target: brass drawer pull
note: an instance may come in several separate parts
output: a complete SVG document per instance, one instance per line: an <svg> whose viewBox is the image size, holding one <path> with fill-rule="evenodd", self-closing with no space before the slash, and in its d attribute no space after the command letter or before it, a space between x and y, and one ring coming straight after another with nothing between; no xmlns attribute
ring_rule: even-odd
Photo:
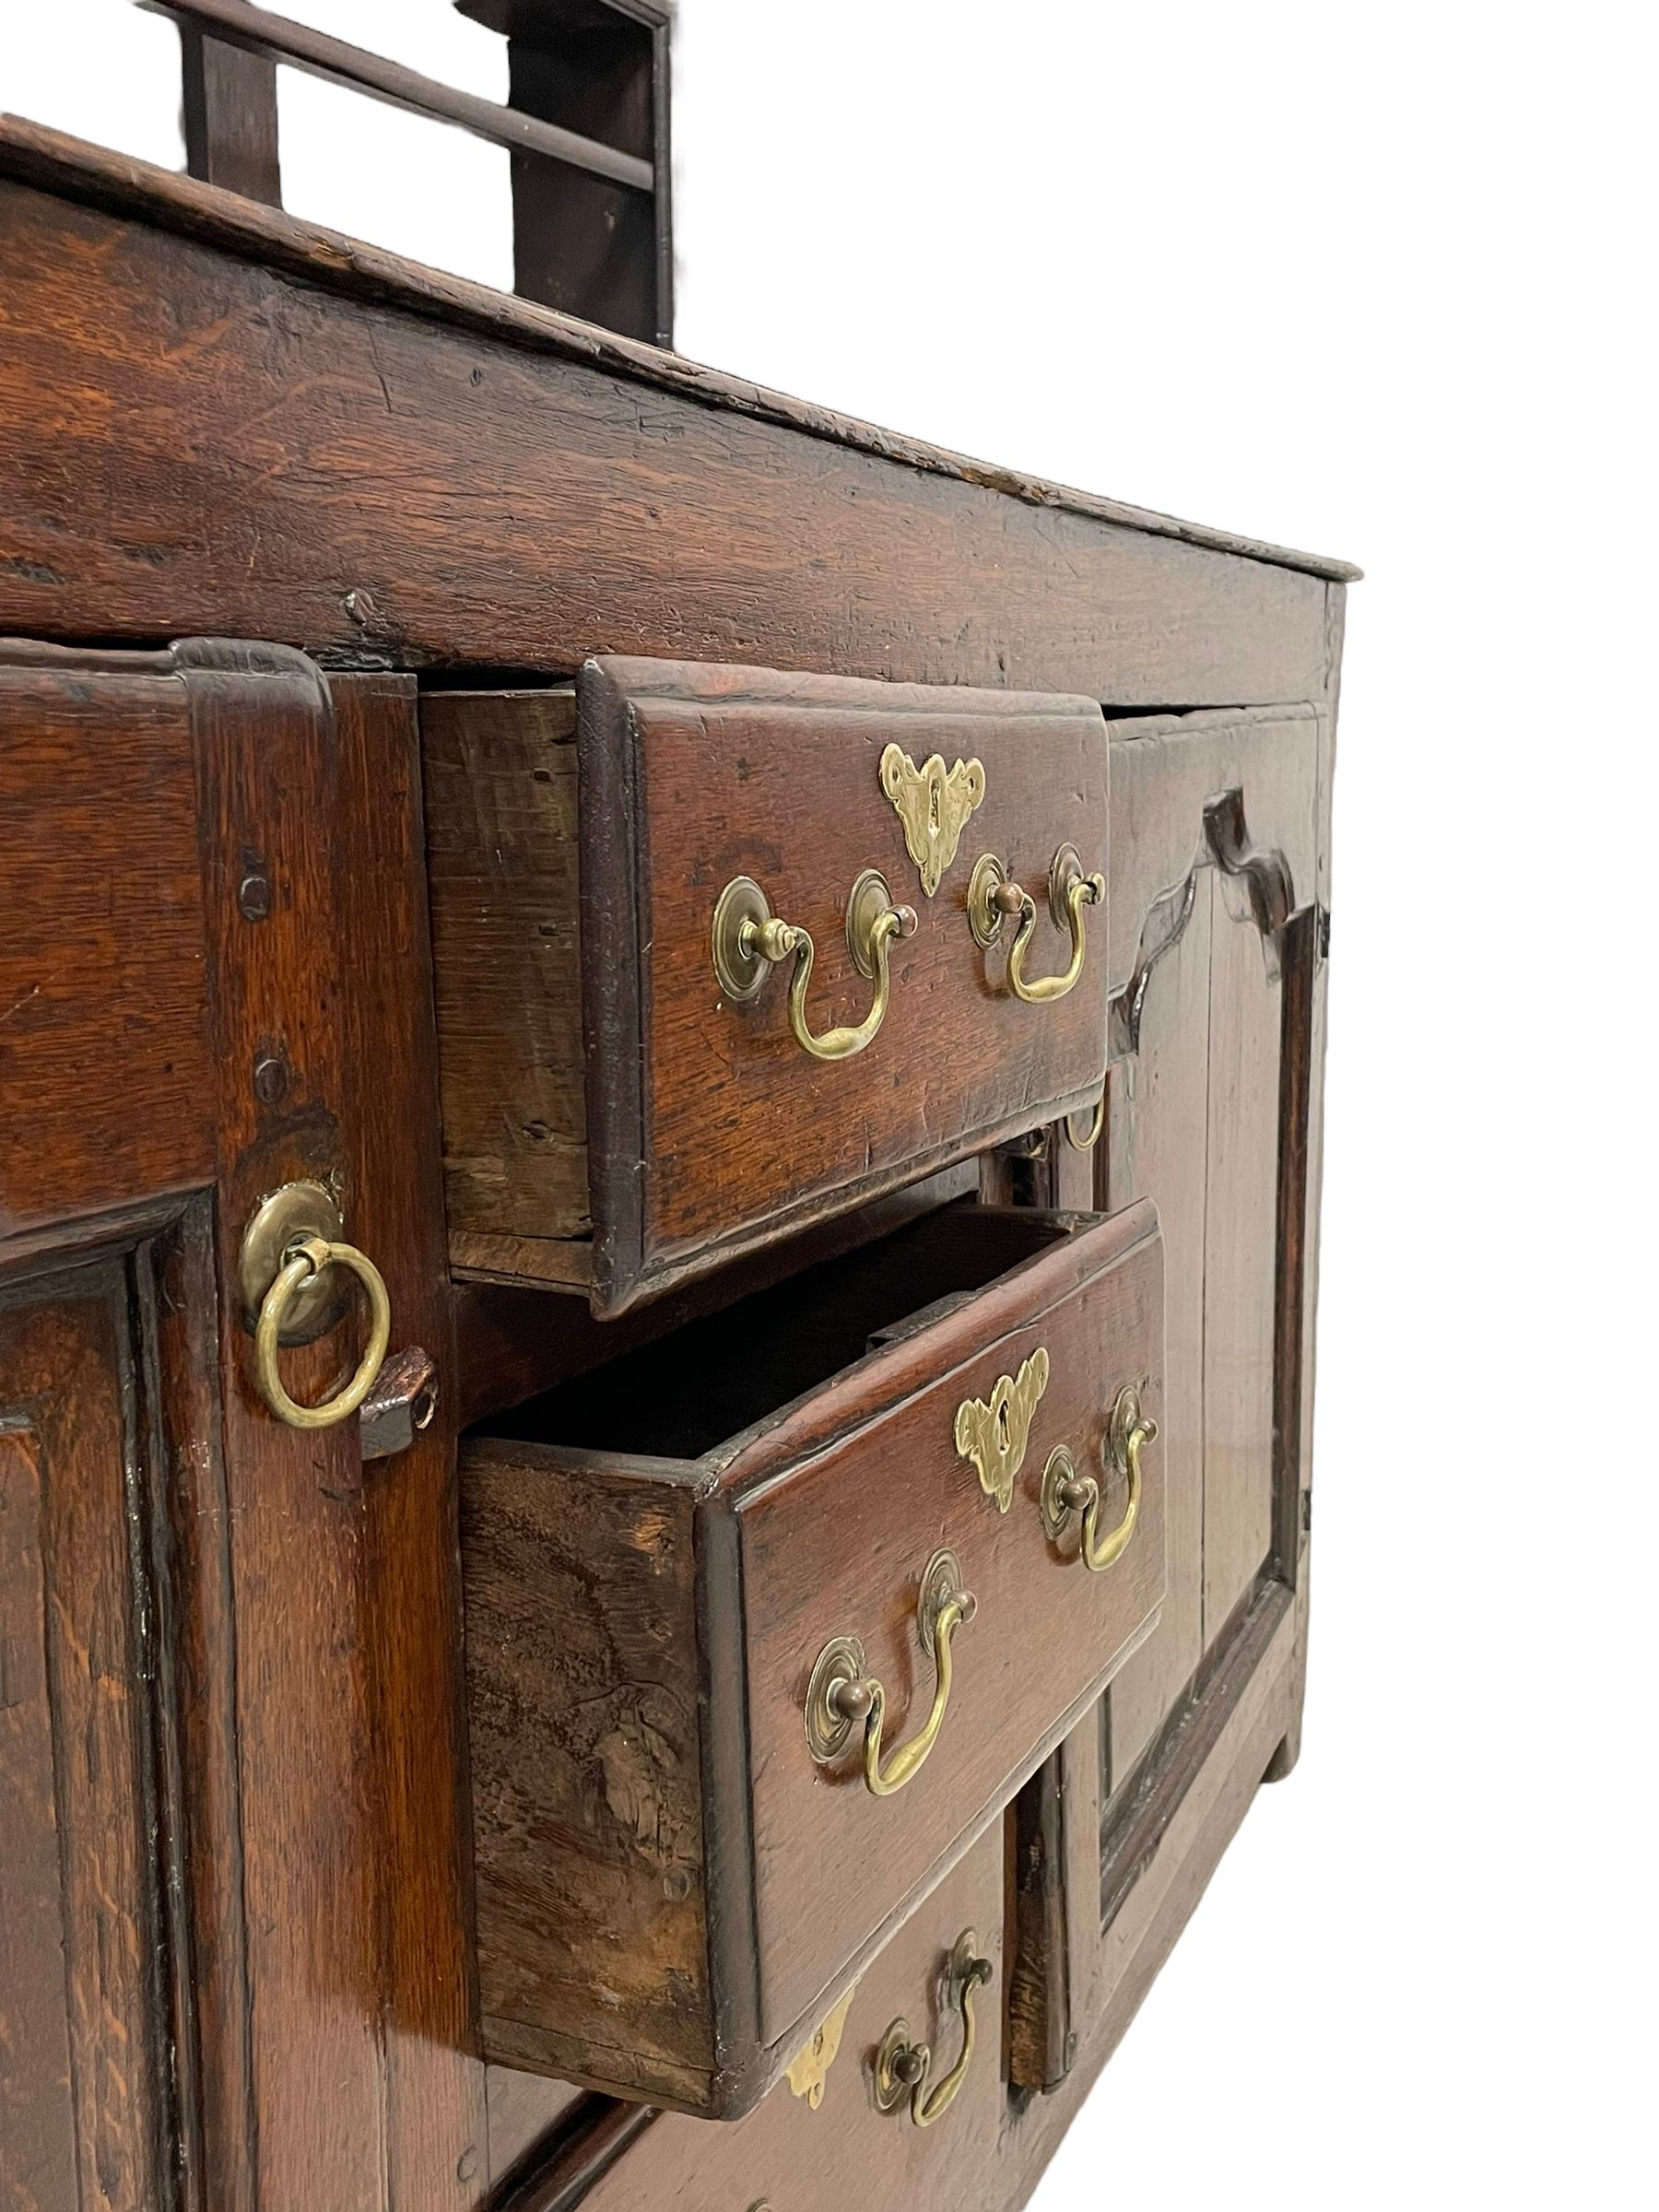
<svg viewBox="0 0 1659 2212"><path fill-rule="evenodd" d="M975 1598L963 1587L960 1565L953 1553L943 1548L931 1559L922 1577L917 1604L918 1630L924 1649L935 1664L936 1682L931 1710L920 1733L883 1762L881 1737L886 1704L884 1685L867 1673L865 1649L857 1637L837 1636L825 1645L814 1665L806 1698L806 1730L812 1757L820 1765L837 1764L846 1749L854 1727L862 1723L864 1778L868 1791L878 1798L892 1795L906 1786L922 1768L937 1739L949 1701L953 1678L952 1641L959 1627L973 1619Z"/></svg>
<svg viewBox="0 0 1659 2212"><path fill-rule="evenodd" d="M1051 1540L1059 1541L1073 1515L1083 1516L1078 1555L1091 1573L1112 1567L1127 1548L1136 1525L1142 1491L1141 1452L1159 1434L1156 1422L1143 1417L1137 1392L1126 1384L1114 1401L1103 1454L1128 1481L1128 1499L1121 1522L1102 1538L1098 1532L1102 1490L1094 1476L1079 1477L1075 1459L1066 1445L1056 1446L1043 1471L1040 1500L1042 1524Z"/></svg>
<svg viewBox="0 0 1659 2212"><path fill-rule="evenodd" d="M886 1015L890 991L889 949L894 939L912 936L918 921L912 907L895 904L888 885L877 871L866 868L854 882L847 905L846 935L850 956L861 974L877 984L870 1010L859 1025L836 1027L816 1035L809 1029L805 1005L815 957L814 940L805 928L773 917L764 893L749 877L738 877L726 885L715 906L712 935L713 966L723 995L740 1004L758 995L770 968L794 954L796 963L789 992L789 1018L795 1040L804 1051L821 1061L839 1061L856 1055L873 1041Z"/></svg>
<svg viewBox="0 0 1659 2212"><path fill-rule="evenodd" d="M1073 1129L1074 1114L1067 1114L1063 1124L1066 1143L1075 1150L1083 1153L1092 1151L1098 1144L1104 1126L1105 1091L1103 1088L1093 1109L1088 1127L1085 1135L1079 1137Z"/></svg>
<svg viewBox="0 0 1659 2212"><path fill-rule="evenodd" d="M986 949L999 941L1006 920L1015 914L1020 918L1008 958L1008 980L1015 995L1028 1004L1048 1004L1066 996L1079 980L1086 957L1085 907L1105 901L1105 878L1099 873L1085 874L1075 848L1067 844L1056 851L1049 875L1049 907L1057 926L1069 930L1072 953L1066 970L1057 975L1028 980L1024 964L1036 926L1037 910L1030 893L1008 877L995 854L984 853L976 864L969 884L968 909L971 927L976 942Z"/></svg>
<svg viewBox="0 0 1659 2212"><path fill-rule="evenodd" d="M389 1347L391 1318L387 1288L377 1267L360 1250L340 1240L341 1218L332 1197L320 1184L289 1183L263 1203L244 1231L240 1265L241 1283L251 1311L256 1312L253 1362L256 1385L270 1410L288 1426L318 1430L345 1421L362 1406L378 1378ZM318 1406L303 1406L289 1395L279 1376L278 1351L282 1343L310 1341L338 1318L337 1296L327 1274L335 1266L356 1275L366 1293L371 1320L368 1344L351 1381L334 1397Z"/></svg>
<svg viewBox="0 0 1659 2212"><path fill-rule="evenodd" d="M930 2126L948 2110L966 2078L977 2041L973 1994L979 1985L990 1983L994 1970L990 1959L979 1955L977 1936L971 1927L959 1936L945 1971L946 2002L961 2012L962 2043L959 2058L950 2071L929 2088L933 2054L929 2043L912 2041L907 2022L900 2016L890 2024L876 2052L874 2066L876 2101L884 2112L895 2110L908 2096L912 2121L918 2126Z"/></svg>

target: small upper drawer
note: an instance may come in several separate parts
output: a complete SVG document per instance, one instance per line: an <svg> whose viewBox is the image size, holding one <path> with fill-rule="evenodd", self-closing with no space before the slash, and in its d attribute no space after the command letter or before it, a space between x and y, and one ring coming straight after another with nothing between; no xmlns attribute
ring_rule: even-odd
<svg viewBox="0 0 1659 2212"><path fill-rule="evenodd" d="M463 1557L484 2042L488 2056L721 2117L747 2109L893 1924L908 1912L1077 1715L1155 1618L1164 1589L1163 1501L1154 1424L1161 1402L1162 1254L1149 1205L1106 1219L962 1204L686 1329L526 1406L463 1445Z"/></svg>
<svg viewBox="0 0 1659 2212"><path fill-rule="evenodd" d="M1099 707L1084 700L898 686L711 665L605 659L587 664L572 691L431 693L422 705L448 1205L453 1263L471 1274L584 1288L600 1313L1095 1099L1105 1069L1108 746Z"/></svg>

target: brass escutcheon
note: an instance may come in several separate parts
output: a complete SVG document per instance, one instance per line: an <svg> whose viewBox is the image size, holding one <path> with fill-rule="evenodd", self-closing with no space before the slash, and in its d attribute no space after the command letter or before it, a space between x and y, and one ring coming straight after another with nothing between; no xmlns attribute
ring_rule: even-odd
<svg viewBox="0 0 1659 2212"><path fill-rule="evenodd" d="M931 900L955 857L963 826L985 796L987 776L980 759L956 760L947 772L941 755L932 754L919 770L902 747L890 742L882 752L878 771L882 787L891 801L904 829L907 853L918 870L924 894Z"/></svg>
<svg viewBox="0 0 1659 2212"><path fill-rule="evenodd" d="M1065 843L1056 851L1049 871L1048 902L1055 925L1069 932L1072 956L1061 974L1033 979L1026 977L1025 963L1036 927L1037 911L1032 896L1010 877L996 855L987 853L976 862L968 888L968 913L974 942L987 949L999 943L1005 924L1012 915L1019 917L1007 964L1009 987L1016 996L1029 1004L1050 1004L1067 995L1081 976L1087 950L1084 908L1105 901L1106 883L1100 873L1085 874L1075 848Z"/></svg>
<svg viewBox="0 0 1659 2212"><path fill-rule="evenodd" d="M913 908L895 904L887 880L875 869L865 869L855 880L848 898L845 928L849 955L861 975L876 983L871 1008L862 1022L813 1034L807 1022L805 1004L815 959L814 940L805 928L773 917L763 889L750 877L739 876L724 886L714 909L712 937L712 963L722 994L738 1004L758 997L771 968L794 955L796 963L789 992L789 1019L797 1044L816 1059L833 1061L853 1057L873 1041L886 1017L890 989L889 954L893 941L913 935L918 921Z"/></svg>
<svg viewBox="0 0 1659 2212"><path fill-rule="evenodd" d="M1113 1402L1101 1457L1127 1480L1128 1493L1124 1512L1117 1525L1103 1536L1098 1532L1102 1487L1095 1476L1080 1476L1073 1454L1064 1443L1054 1448L1044 1468L1040 1493L1040 1512L1045 1534L1058 1544L1075 1516L1082 1516L1077 1556L1090 1572L1104 1571L1124 1555L1135 1532L1142 1492L1141 1454L1145 1446L1157 1440L1158 1424L1143 1415L1138 1393L1133 1385L1124 1385Z"/></svg>
<svg viewBox="0 0 1659 2212"><path fill-rule="evenodd" d="M918 1634L924 1649L936 1668L935 1689L928 1717L917 1735L883 1761L881 1736L887 1700L883 1683L868 1674L865 1649L857 1637L835 1636L821 1650L812 1668L805 1701L806 1734L812 1758L822 1766L837 1764L848 1749L855 1727L862 1727L864 1780L871 1794L888 1797L906 1786L920 1771L936 1741L948 1706L953 1678L952 1641L958 1628L972 1620L976 1601L963 1586L960 1564L952 1551L941 1548L930 1559L921 1577L916 1609Z"/></svg>
<svg viewBox="0 0 1659 2212"><path fill-rule="evenodd" d="M827 2016L787 2070L786 2077L793 2094L805 2099L815 2111L822 2102L826 2078L840 2049L847 2016L856 1992L856 1983Z"/></svg>
<svg viewBox="0 0 1659 2212"><path fill-rule="evenodd" d="M962 2016L962 2043L957 2062L947 2074L930 2086L933 2054L930 2043L912 2041L907 2021L900 2016L890 2023L873 2056L872 2067L875 2100L880 2111L892 2112L908 2099L912 2122L918 2126L931 2126L950 2108L968 2074L977 2041L973 1994L978 1987L990 1982L994 1971L990 1959L980 1955L976 1932L964 1928L947 1959L943 1975L945 2006Z"/></svg>
<svg viewBox="0 0 1659 2212"><path fill-rule="evenodd" d="M999 1376L989 1400L967 1399L957 1409L954 1431L958 1453L974 1465L982 1490L1004 1514L1010 1509L1014 1485L1026 1453L1032 1418L1049 1381L1050 1362L1047 1349L1040 1346L1021 1365L1016 1376Z"/></svg>

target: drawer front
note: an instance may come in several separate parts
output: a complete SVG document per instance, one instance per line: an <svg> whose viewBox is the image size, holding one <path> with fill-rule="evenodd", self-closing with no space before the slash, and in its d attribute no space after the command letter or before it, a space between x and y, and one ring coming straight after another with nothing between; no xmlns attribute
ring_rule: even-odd
<svg viewBox="0 0 1659 2212"><path fill-rule="evenodd" d="M422 708L451 1255L463 1273L582 1286L603 1314L1097 1098L1106 1064L1107 743L1100 708L1084 700L899 686L697 665L606 659L588 664L570 692L434 694Z"/></svg>
<svg viewBox="0 0 1659 2212"><path fill-rule="evenodd" d="M1145 1206L1085 1232L1070 1249L1071 1277L956 1357L920 1329L913 1386L877 1420L839 1438L739 1505L763 2040L784 2032L882 1919L924 1890L974 1824L1002 1802L1154 1622L1164 1592L1164 1494L1157 1441L1134 1443L1138 1500L1125 1542L1129 1453L1112 1438L1114 1408L1133 1391L1146 1425L1155 1427L1162 1397L1162 1253L1152 1211ZM818 1656L837 1639L857 1640L859 1678L882 1684L881 1757L873 1777L865 1771L866 1729L842 1722L840 1756L816 1757L806 1721ZM924 1573L942 1547L957 1560L975 1610L949 1639L950 1694L926 1761L891 1795L874 1794L935 1708L940 1676L920 1631ZM1091 1526L1098 1568L1086 1564L1081 1542L1086 1506L1066 1510L1053 1490L1066 1478L1099 1488Z"/></svg>
<svg viewBox="0 0 1659 2212"><path fill-rule="evenodd" d="M579 680L578 740L583 828L583 966L589 1019L589 1119L597 1280L618 1304L636 1288L908 1178L1098 1091L1105 1069L1105 912L1081 915L1096 924L1094 950L1065 998L1029 1005L1008 987L1013 921L984 948L969 924L969 886L982 853L1035 894L1030 978L1065 970L1070 947L1048 912L1050 862L1069 847L1087 871L1107 871L1107 748L1099 708L1081 700L1007 698L696 666L609 660L591 665ZM853 1057L818 1059L796 1036L790 1006L800 950L727 978L756 992L743 999L717 981L712 938L722 892L741 879L758 887L775 918L811 935L814 957L800 1024L813 1039L867 1020L877 985L859 971L848 942L849 900L869 869L916 918L913 935L889 947L890 996L878 1031ZM948 834L935 837L924 876L882 770L904 795L911 778L896 755L921 771L935 755L970 803L947 865ZM949 788L921 795L923 820L950 813Z"/></svg>
<svg viewBox="0 0 1659 2212"><path fill-rule="evenodd" d="M868 1966L815 2056L811 2051L746 2119L715 2130L677 2114L665 2114L582 2200L584 2212L642 2212L648 2206L680 2212L752 2212L755 2206L858 2207L860 2212L981 2202L983 2177L995 2154L1004 2107L1001 2065L1003 2029L1004 1837L998 1822ZM964 1933L990 1973L974 1990L975 2035L972 2055L944 2111L919 2127L909 2100L877 2092L883 2046L896 2023L902 2022L910 2041L927 2041L932 2055L923 2099L936 2098L963 2053L963 2022L953 1958Z"/></svg>

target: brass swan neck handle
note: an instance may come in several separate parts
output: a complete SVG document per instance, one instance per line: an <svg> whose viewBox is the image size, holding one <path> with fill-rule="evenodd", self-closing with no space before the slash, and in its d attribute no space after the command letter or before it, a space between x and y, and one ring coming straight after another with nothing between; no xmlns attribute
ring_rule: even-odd
<svg viewBox="0 0 1659 2212"><path fill-rule="evenodd" d="M1071 946L1069 963L1060 974L1031 979L1024 968L1037 924L1037 906L1030 893L1009 877L994 853L982 854L974 868L969 886L968 907L971 927L976 942L987 948L999 941L1006 921L1018 915L1018 927L1009 950L1007 971L1010 989L1023 1003L1051 1004L1067 995L1081 977L1087 952L1085 908L1105 902L1106 881L1100 872L1085 873L1075 848L1065 844L1055 853L1049 874L1049 908L1057 924L1068 930Z"/></svg>
<svg viewBox="0 0 1659 2212"><path fill-rule="evenodd" d="M750 877L738 877L725 887L716 905L713 925L713 965L724 995L738 1002L756 997L770 969L793 956L796 963L789 990L789 1019L797 1044L813 1058L832 1062L850 1058L864 1051L876 1036L887 1014L890 993L890 950L894 941L913 935L918 924L914 909L896 902L880 872L867 868L854 880L846 909L846 934L849 954L860 973L876 983L871 1006L862 1022L812 1032L805 1005L815 959L815 943L807 929L773 916L763 892Z"/></svg>
<svg viewBox="0 0 1659 2212"><path fill-rule="evenodd" d="M1074 1515L1082 1515L1082 1528L1077 1556L1091 1573L1106 1571L1122 1558L1133 1536L1139 1513L1142 1491L1141 1453L1159 1435L1156 1422L1143 1416L1137 1391L1126 1384L1114 1402L1103 1453L1128 1483L1126 1509L1117 1524L1102 1536L1099 1525L1102 1500L1100 1483L1094 1476L1080 1477L1072 1453L1064 1443L1055 1447L1043 1469L1039 1503L1044 1529L1051 1540L1059 1541Z"/></svg>
<svg viewBox="0 0 1659 2212"><path fill-rule="evenodd" d="M949 1703L953 1681L953 1640L958 1628L972 1620L977 1602L963 1586L960 1566L953 1553L943 1549L934 1555L923 1574L917 1606L918 1631L924 1650L935 1664L935 1687L928 1716L917 1735L883 1759L882 1738L888 1696L881 1680L868 1673L864 1647L857 1638L839 1635L823 1647L812 1671L805 1701L807 1743L818 1764L833 1765L842 1758L855 1728L862 1729L862 1762L865 1787L875 1797L890 1797L908 1785L923 1767L937 1741Z"/></svg>
<svg viewBox="0 0 1659 2212"><path fill-rule="evenodd" d="M908 2096L911 2120L919 2127L930 2126L947 2112L968 2075L976 2045L975 1990L992 1980L992 1962L979 1953L977 1935L971 1928L963 1930L951 1952L945 1973L946 2003L960 2012L963 2037L959 2055L949 2072L930 2086L933 2054L930 2044L912 2041L907 2021L901 2017L892 2020L874 2055L875 2100L882 2111L894 2111Z"/></svg>

